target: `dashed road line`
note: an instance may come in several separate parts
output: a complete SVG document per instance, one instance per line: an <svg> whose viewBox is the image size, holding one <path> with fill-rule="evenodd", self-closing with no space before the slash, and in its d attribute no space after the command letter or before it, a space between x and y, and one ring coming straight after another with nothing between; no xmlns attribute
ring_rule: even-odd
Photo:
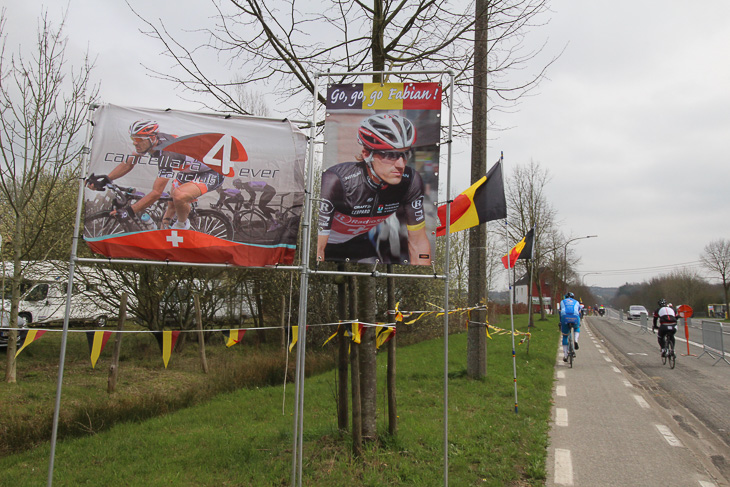
<svg viewBox="0 0 730 487"><path fill-rule="evenodd" d="M642 396L638 395L634 395L634 398L639 405L641 407L645 409L650 409L650 405L648 403Z"/></svg>
<svg viewBox="0 0 730 487"><path fill-rule="evenodd" d="M565 408L556 408L556 415L555 424L558 426L568 427L568 410Z"/></svg>
<svg viewBox="0 0 730 487"><path fill-rule="evenodd" d="M573 486L573 472L571 454L570 450L556 448L555 453L555 484Z"/></svg>
<svg viewBox="0 0 730 487"><path fill-rule="evenodd" d="M567 395L566 390L566 386L562 385L558 385L557 387L556 385L556 394L557 396L566 397Z"/></svg>
<svg viewBox="0 0 730 487"><path fill-rule="evenodd" d="M629 381L625 379L623 381L625 386L628 387L633 387L633 386L630 381Z"/></svg>
<svg viewBox="0 0 730 487"><path fill-rule="evenodd" d="M619 368L615 366L612 366L612 369L617 373L621 373L621 372Z"/></svg>
<svg viewBox="0 0 730 487"><path fill-rule="evenodd" d="M564 379L565 377L565 371L564 371L561 370L557 372L557 378L560 379Z"/></svg>
<svg viewBox="0 0 730 487"><path fill-rule="evenodd" d="M667 425L655 424L657 429L664 438L671 446L678 447L683 447L683 445L679 439L673 434L669 427L665 426Z"/></svg>
<svg viewBox="0 0 730 487"><path fill-rule="evenodd" d="M611 362L613 361L607 356L602 357L605 358L603 359L610 363Z"/></svg>
<svg viewBox="0 0 730 487"><path fill-rule="evenodd" d="M717 487L717 486L714 482L699 480L700 487Z"/></svg>

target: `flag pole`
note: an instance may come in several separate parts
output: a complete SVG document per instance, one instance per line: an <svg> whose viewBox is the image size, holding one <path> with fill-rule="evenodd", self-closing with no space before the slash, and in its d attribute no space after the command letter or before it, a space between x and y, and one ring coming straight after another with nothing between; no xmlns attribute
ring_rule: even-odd
<svg viewBox="0 0 730 487"><path fill-rule="evenodd" d="M513 269L517 259L513 262L511 258L511 246L506 254L507 262L508 288L510 303L510 319L511 327L512 347L513 369L513 377L515 397L515 413L519 412L518 411L517 383L516 366L515 344L514 337L515 333L514 324L514 289L513 280L510 278L512 273L509 271ZM505 227L509 226L505 219Z"/></svg>

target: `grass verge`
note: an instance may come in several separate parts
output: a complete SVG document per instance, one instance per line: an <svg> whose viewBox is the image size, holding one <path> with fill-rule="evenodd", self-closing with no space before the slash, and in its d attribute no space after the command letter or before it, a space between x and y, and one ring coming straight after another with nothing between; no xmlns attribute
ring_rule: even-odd
<svg viewBox="0 0 730 487"><path fill-rule="evenodd" d="M278 486L289 485L291 467L293 386L289 385L284 400L282 386L245 389L220 395L207 402L143 422L119 424L99 434L59 442L56 452L54 484L65 486L87 485ZM510 336L496 336L488 342L488 374L484 380L470 380L465 373L466 335L451 335L449 342L449 486L523 486L544 484L557 327L550 321L534 327L528 355L525 345L517 346L518 399L519 413L515 413ZM378 398L380 442L368 445L362 458L352 458L349 435L336 430L334 371L306 379L305 388L304 485L329 486L443 485L443 340L434 340L398 349L398 435L388 437L381 391ZM48 443L30 451L1 458L2 484L18 486L42 485L46 478L49 456ZM385 355L379 358L379 389L384 386ZM525 319L517 318L516 328L526 330Z"/></svg>

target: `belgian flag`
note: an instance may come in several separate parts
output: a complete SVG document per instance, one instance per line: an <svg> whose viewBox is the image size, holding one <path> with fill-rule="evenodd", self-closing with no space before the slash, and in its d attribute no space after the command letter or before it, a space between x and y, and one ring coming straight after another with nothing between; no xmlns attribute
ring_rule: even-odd
<svg viewBox="0 0 730 487"><path fill-rule="evenodd" d="M21 331L21 342L15 355L16 358L24 348L25 348L31 343L40 338L47 330L29 330L27 331Z"/></svg>
<svg viewBox="0 0 730 487"><path fill-rule="evenodd" d="M229 330L222 330L222 332L226 338L226 346L230 347L240 342L243 338L246 331L245 329L233 329Z"/></svg>
<svg viewBox="0 0 730 487"><path fill-rule="evenodd" d="M169 331L154 331L153 333L160 347L163 357L165 368L167 368L172 351L174 347L181 331Z"/></svg>
<svg viewBox="0 0 730 487"><path fill-rule="evenodd" d="M450 233L461 231L478 225L490 221L506 218L507 210L502 170L502 157L488 172L487 175L482 178L456 197L451 203L450 222ZM440 206L437 211L440 224L436 231L436 236L444 236L446 232L446 214L447 204Z"/></svg>
<svg viewBox="0 0 730 487"><path fill-rule="evenodd" d="M532 254L534 238L534 233L535 227L531 228L525 236L525 237L512 248L509 253L502 257L502 262L506 269L512 268L518 259L532 259Z"/></svg>
<svg viewBox="0 0 730 487"><path fill-rule="evenodd" d="M395 334L396 330L395 326L376 326L376 349L378 349L384 344L391 340Z"/></svg>
<svg viewBox="0 0 730 487"><path fill-rule="evenodd" d="M90 351L90 356L92 368L94 368L97 361L112 333L109 331L88 331L86 335Z"/></svg>

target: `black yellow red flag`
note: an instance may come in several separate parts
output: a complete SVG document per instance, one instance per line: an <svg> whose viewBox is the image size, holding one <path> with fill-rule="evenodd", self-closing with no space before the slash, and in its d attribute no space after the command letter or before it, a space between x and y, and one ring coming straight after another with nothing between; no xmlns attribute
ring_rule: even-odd
<svg viewBox="0 0 730 487"><path fill-rule="evenodd" d="M461 231L489 221L506 218L507 210L502 170L502 158L488 171L487 175L482 178L456 197L450 204L450 233ZM436 236L444 236L446 232L446 215L447 203L439 207L437 211L440 224L436 231Z"/></svg>
<svg viewBox="0 0 730 487"><path fill-rule="evenodd" d="M92 368L94 368L97 361L112 333L109 331L87 331L86 335L90 351L90 356Z"/></svg>
<svg viewBox="0 0 730 487"><path fill-rule="evenodd" d="M240 342L243 338L246 330L244 329L233 329L229 330L222 330L222 332L226 338L226 346L230 347Z"/></svg>
<svg viewBox="0 0 730 487"><path fill-rule="evenodd" d="M165 331L157 331L153 332L162 352L165 368L167 368L171 355L175 345L181 331L171 331L167 330Z"/></svg>
<svg viewBox="0 0 730 487"><path fill-rule="evenodd" d="M508 269L513 267L518 259L531 259L534 240L534 233L535 227L529 230L525 237L512 248L509 253L502 257L503 266Z"/></svg>
<svg viewBox="0 0 730 487"><path fill-rule="evenodd" d="M28 330L27 332L21 331L21 342L15 355L16 358L24 348L25 348L31 343L40 338L46 331L44 330Z"/></svg>

